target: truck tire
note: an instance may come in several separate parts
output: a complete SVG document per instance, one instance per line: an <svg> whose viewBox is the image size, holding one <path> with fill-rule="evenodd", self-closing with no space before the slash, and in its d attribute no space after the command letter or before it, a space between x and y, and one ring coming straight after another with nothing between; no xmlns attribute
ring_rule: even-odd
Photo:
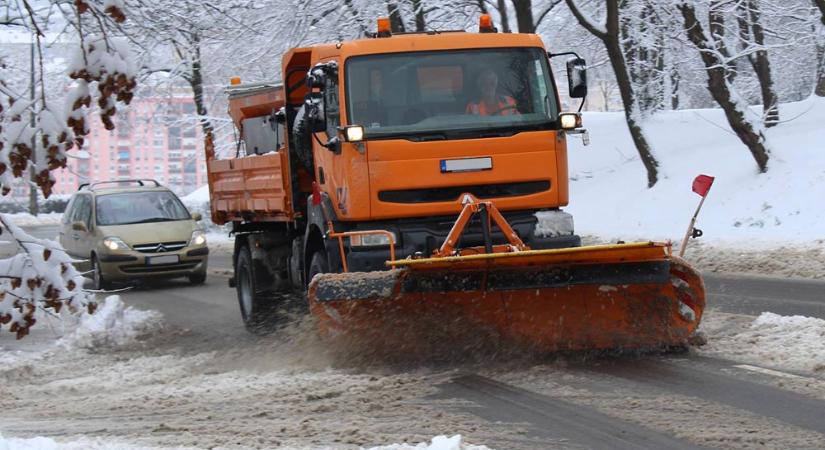
<svg viewBox="0 0 825 450"><path fill-rule="evenodd" d="M308 286L312 279L316 274L327 273L329 272L329 267L328 258L326 254L325 250L321 249L313 253L309 267L307 281Z"/></svg>
<svg viewBox="0 0 825 450"><path fill-rule="evenodd" d="M259 286L259 276L256 272L250 249L246 246L242 246L239 251L236 260L235 270L236 280L236 289L243 322L248 331L258 334L265 334L273 329L275 323L275 310L272 300L261 294L256 287Z"/></svg>
<svg viewBox="0 0 825 450"><path fill-rule="evenodd" d="M302 166L311 174L314 174L314 167L312 149L312 138L306 116L306 105L302 105L295 116L292 133L293 141L296 155L300 161Z"/></svg>

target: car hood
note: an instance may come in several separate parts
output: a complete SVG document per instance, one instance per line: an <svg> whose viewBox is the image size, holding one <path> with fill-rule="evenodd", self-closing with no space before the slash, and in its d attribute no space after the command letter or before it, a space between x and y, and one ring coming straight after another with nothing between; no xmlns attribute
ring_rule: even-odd
<svg viewBox="0 0 825 450"><path fill-rule="evenodd" d="M179 221L158 222L137 224L106 226L100 226L99 230L103 235L103 237L118 237L130 246L137 245L146 244L189 241L192 233L197 227L195 222L191 220L181 220Z"/></svg>

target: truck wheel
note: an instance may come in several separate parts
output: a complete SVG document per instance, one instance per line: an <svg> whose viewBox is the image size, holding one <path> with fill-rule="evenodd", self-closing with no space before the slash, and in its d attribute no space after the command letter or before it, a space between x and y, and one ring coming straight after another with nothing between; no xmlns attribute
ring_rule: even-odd
<svg viewBox="0 0 825 450"><path fill-rule="evenodd" d="M264 334L270 331L275 322L272 302L257 290L258 280L249 248L245 246L240 249L236 262L236 290L243 321L248 331L259 334Z"/></svg>
<svg viewBox="0 0 825 450"><path fill-rule="evenodd" d="M328 258L324 250L318 250L313 254L309 268L307 280L307 286L311 282L313 278L316 274L327 273L329 272L329 267Z"/></svg>
<svg viewBox="0 0 825 450"><path fill-rule="evenodd" d="M293 128L293 141L295 145L295 153L303 166L310 174L314 174L314 169L312 149L312 137L308 125L306 115L306 106L302 104L295 117Z"/></svg>

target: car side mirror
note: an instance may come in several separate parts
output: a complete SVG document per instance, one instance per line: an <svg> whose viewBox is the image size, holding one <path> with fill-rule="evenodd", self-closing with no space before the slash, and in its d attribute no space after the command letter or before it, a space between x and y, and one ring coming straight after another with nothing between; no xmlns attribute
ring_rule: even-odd
<svg viewBox="0 0 825 450"><path fill-rule="evenodd" d="M88 230L84 222L78 221L72 223L72 230L76 231L87 232Z"/></svg>
<svg viewBox="0 0 825 450"><path fill-rule="evenodd" d="M584 98L587 94L587 76L586 72L587 68L584 58L574 57L567 60L567 73L569 86L568 91L570 98Z"/></svg>
<svg viewBox="0 0 825 450"><path fill-rule="evenodd" d="M197 221L203 220L202 219L203 217L201 213L199 212L192 212L191 215L192 220Z"/></svg>

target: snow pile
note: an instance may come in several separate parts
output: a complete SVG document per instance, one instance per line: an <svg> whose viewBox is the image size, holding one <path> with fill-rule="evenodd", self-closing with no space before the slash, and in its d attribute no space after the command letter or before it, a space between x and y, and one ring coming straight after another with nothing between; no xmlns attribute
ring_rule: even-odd
<svg viewBox="0 0 825 450"><path fill-rule="evenodd" d="M716 314L719 318L710 317L703 325L704 330L708 335L708 345L702 348L701 352L757 364L789 370L813 373L825 373L825 320L821 319L801 316L781 316L767 311L748 324L737 324L737 316Z"/></svg>
<svg viewBox="0 0 825 450"><path fill-rule="evenodd" d="M395 444L377 447L373 447L367 450L491 450L485 446L473 445L464 443L461 435L457 435L450 437L442 435L433 438L430 443L420 443L416 445L406 444Z"/></svg>
<svg viewBox="0 0 825 450"><path fill-rule="evenodd" d="M200 222L201 226L210 231L217 231L221 229L221 227L213 223L211 218L210 195L208 185L204 185L180 199L191 213L200 213L204 219Z"/></svg>
<svg viewBox="0 0 825 450"><path fill-rule="evenodd" d="M24 227L46 225L60 225L63 215L62 213L51 213L39 214L36 216L26 213L8 214L8 216L18 227Z"/></svg>
<svg viewBox="0 0 825 450"><path fill-rule="evenodd" d="M127 345L133 342L138 338L161 329L161 314L155 311L145 311L125 306L119 296L109 296L99 305L99 309L93 314L85 314L81 317L77 328L70 334L62 338L57 344L69 348L87 348L105 346L110 347Z"/></svg>
<svg viewBox="0 0 825 450"><path fill-rule="evenodd" d="M731 131L721 110L684 110L658 113L644 124L661 167L659 182L651 189L646 188L646 173L628 132L623 113L584 113L584 124L590 133L592 145L584 147L576 135L569 138L570 206L565 209L575 217L578 235L595 235L605 240L668 239L679 241L700 198L690 190L694 176L702 173L717 177L696 223L705 233L704 241L711 243L807 243L825 238L825 209L814 207L825 195L825 126L825 99L812 97L804 101L780 105L783 123L765 131L772 148L767 174L759 174L755 162L747 149Z"/></svg>
<svg viewBox="0 0 825 450"><path fill-rule="evenodd" d="M28 438L30 439L5 438L0 434L0 450L162 450L156 447L135 446L110 440L105 440L97 438L82 438L69 442L58 442L50 438L42 437ZM193 449L192 447L174 447L175 450L182 450ZM173 449L167 448L163 450L171 450Z"/></svg>

